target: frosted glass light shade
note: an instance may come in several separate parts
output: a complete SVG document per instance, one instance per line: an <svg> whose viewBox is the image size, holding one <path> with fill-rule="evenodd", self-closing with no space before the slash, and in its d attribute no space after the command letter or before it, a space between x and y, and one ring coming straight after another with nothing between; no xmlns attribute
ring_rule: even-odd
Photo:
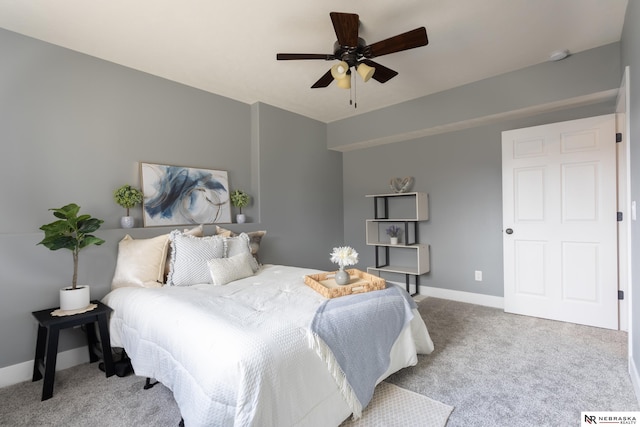
<svg viewBox="0 0 640 427"><path fill-rule="evenodd" d="M339 80L345 78L349 69L349 65L345 62L344 61L340 61L340 62L331 67L331 74L334 79Z"/></svg>
<svg viewBox="0 0 640 427"><path fill-rule="evenodd" d="M351 75L350 73L345 76L345 77L340 79L336 79L337 85L339 88L346 89L350 89L351 87Z"/></svg>
<svg viewBox="0 0 640 427"><path fill-rule="evenodd" d="M369 65L362 63L360 64L359 64L356 71L360 75L364 82L367 82L373 75L375 71L374 67L367 66Z"/></svg>

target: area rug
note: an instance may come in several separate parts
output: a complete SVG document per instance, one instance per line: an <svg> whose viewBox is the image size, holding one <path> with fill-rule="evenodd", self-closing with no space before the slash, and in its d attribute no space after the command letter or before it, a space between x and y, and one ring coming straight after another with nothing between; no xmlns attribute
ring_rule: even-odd
<svg viewBox="0 0 640 427"><path fill-rule="evenodd" d="M428 427L441 427L445 426L450 415L454 408L441 402L436 401L425 396L383 381L377 386L371 402L363 411L362 417L357 420L349 419L342 423L340 427L409 427L413 426Z"/></svg>

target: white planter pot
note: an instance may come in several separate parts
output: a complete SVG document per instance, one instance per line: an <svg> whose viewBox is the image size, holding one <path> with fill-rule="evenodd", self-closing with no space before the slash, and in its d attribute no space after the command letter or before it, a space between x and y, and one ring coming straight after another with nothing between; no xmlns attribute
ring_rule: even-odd
<svg viewBox="0 0 640 427"><path fill-rule="evenodd" d="M60 309L66 311L76 310L86 308L90 303L90 286L78 286L75 290L70 287L64 288L60 290Z"/></svg>
<svg viewBox="0 0 640 427"><path fill-rule="evenodd" d="M398 237L390 237L390 244L395 245L399 244L398 243Z"/></svg>
<svg viewBox="0 0 640 427"><path fill-rule="evenodd" d="M134 226L134 218L131 216L125 216L121 217L121 227L124 228L133 228Z"/></svg>
<svg viewBox="0 0 640 427"><path fill-rule="evenodd" d="M237 223L242 224L240 223L245 223L246 219L246 218L245 214L238 214L237 213L236 218Z"/></svg>

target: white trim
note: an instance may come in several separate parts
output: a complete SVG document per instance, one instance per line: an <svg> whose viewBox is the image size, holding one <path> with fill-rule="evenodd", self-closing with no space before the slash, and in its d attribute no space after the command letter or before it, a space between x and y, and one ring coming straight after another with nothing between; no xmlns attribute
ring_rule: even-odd
<svg viewBox="0 0 640 427"><path fill-rule="evenodd" d="M629 360L629 370L630 378L632 383L636 398L640 405L640 376L634 362L631 357Z"/></svg>
<svg viewBox="0 0 640 427"><path fill-rule="evenodd" d="M487 295L468 292L445 289L439 288L429 287L421 285L420 288L420 295L451 300L461 302L487 306L502 309L504 309L504 301L503 297L499 297ZM403 286L404 284L397 283Z"/></svg>
<svg viewBox="0 0 640 427"><path fill-rule="evenodd" d="M631 225L631 206L630 145L630 121L627 116L630 109L629 74L629 69L627 65L624 72L616 103L616 132L621 132L623 136L621 143L617 144L618 158L618 211L623 213L623 221L618 223L619 290L623 290L625 298L619 302L619 329L628 332L629 338L629 357L631 357L632 342L631 319L631 282L632 268L631 245L632 240Z"/></svg>
<svg viewBox="0 0 640 427"><path fill-rule="evenodd" d="M33 373L33 360L28 361L5 367L0 369L0 388L5 387L26 381L31 381ZM58 353L56 365L56 371L66 369L81 364L89 362L88 348L84 346Z"/></svg>
<svg viewBox="0 0 640 427"><path fill-rule="evenodd" d="M420 285L418 295L413 296L415 301L419 301L426 297L431 297L451 300L461 302L485 306L502 309L504 309L504 298L500 297L462 291L431 287ZM397 285L405 289L406 283L387 280L389 282Z"/></svg>

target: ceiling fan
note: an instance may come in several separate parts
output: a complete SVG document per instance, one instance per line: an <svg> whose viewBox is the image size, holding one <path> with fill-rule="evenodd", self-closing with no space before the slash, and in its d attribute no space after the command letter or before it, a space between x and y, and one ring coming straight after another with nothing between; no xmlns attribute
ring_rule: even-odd
<svg viewBox="0 0 640 427"><path fill-rule="evenodd" d="M335 79L340 88L350 89L351 68L355 68L357 73L362 77L365 82L372 78L380 83L384 83L396 76L397 72L371 60L376 57L428 45L428 41L425 27L421 27L369 45L358 35L360 21L358 15L350 13L331 12L330 17L338 40L334 44L334 54L277 53L277 60L310 60L315 59L331 61L336 59L341 61L330 68L311 88L325 88Z"/></svg>

